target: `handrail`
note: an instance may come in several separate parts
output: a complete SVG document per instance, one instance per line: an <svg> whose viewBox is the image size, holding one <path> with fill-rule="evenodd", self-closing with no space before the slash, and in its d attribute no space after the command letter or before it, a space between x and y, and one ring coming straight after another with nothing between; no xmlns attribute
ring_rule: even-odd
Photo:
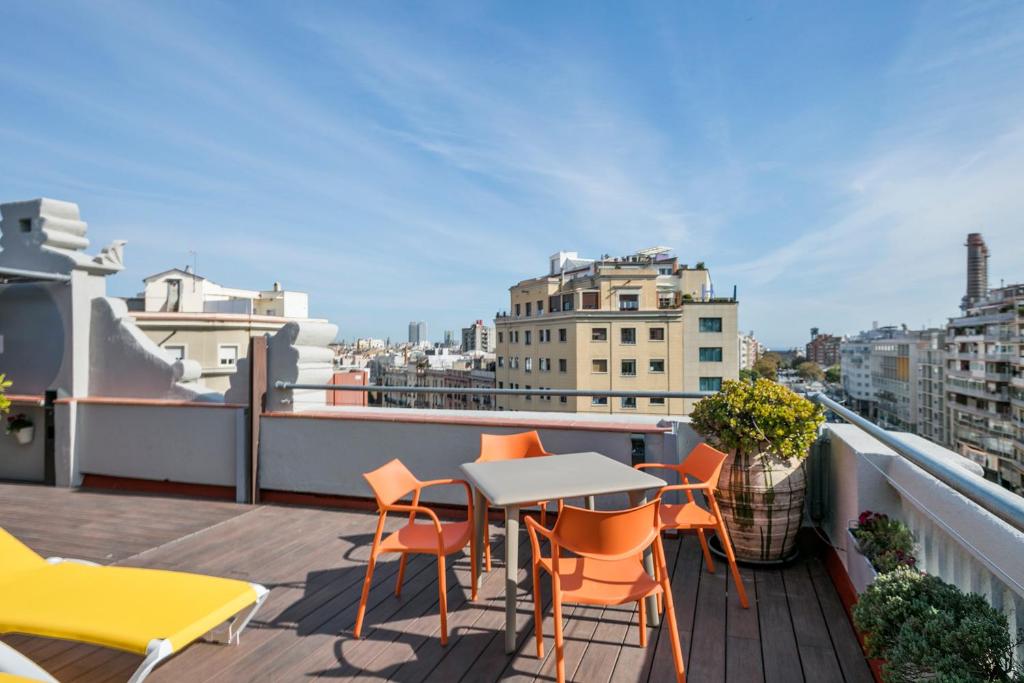
<svg viewBox="0 0 1024 683"><path fill-rule="evenodd" d="M379 391L387 393L439 394L525 396L611 397L659 398L698 399L712 395L717 392L701 391L677 392L660 391L636 391L622 390L618 391L600 390L554 389L513 389L486 387L473 388L459 387L434 387L336 384L306 384L275 381L275 388L287 390L295 389L306 390L350 391L361 392Z"/></svg>
<svg viewBox="0 0 1024 683"><path fill-rule="evenodd" d="M1024 531L1024 498L1013 493L997 484L955 465L943 461L933 455L907 443L890 432L874 424L820 392L807 394L808 399L830 410L848 422L856 426L939 480L1019 531Z"/></svg>

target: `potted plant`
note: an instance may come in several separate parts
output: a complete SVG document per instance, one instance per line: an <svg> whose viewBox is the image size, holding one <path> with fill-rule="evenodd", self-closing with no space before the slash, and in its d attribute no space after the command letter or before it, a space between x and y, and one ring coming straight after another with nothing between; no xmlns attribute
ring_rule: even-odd
<svg viewBox="0 0 1024 683"><path fill-rule="evenodd" d="M797 533L802 523L806 483L802 465L824 419L822 409L782 385L763 378L752 383L729 380L724 383L721 391L698 402L691 416L693 427L714 445L729 453L719 481L719 502L738 558L747 561L769 563L783 561L795 555Z"/></svg>
<svg viewBox="0 0 1024 683"><path fill-rule="evenodd" d="M915 568L917 560L915 554L915 540L911 531L907 525L884 514L865 510L858 517L857 525L848 529L849 546L852 550L848 555L848 574L858 594L862 594L873 581L878 574L894 570L899 567Z"/></svg>
<svg viewBox="0 0 1024 683"><path fill-rule="evenodd" d="M23 413L13 415L8 415L7 420L6 433L13 435L20 445L25 445L30 444L34 436L34 425L30 418Z"/></svg>
<svg viewBox="0 0 1024 683"><path fill-rule="evenodd" d="M926 680L947 681L1024 681L1024 671L1014 667L1013 652L1017 643L1011 637L1006 616L993 608L980 595L963 593L958 588L939 579L907 567L900 567L890 572L880 574L853 608L854 623L864 635L866 651L869 657L884 660L881 669L883 680L889 683Z"/></svg>

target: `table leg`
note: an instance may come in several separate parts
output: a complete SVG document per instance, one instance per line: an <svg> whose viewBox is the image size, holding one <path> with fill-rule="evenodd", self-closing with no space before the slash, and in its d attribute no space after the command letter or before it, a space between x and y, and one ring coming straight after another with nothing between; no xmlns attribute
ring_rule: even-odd
<svg viewBox="0 0 1024 683"><path fill-rule="evenodd" d="M519 505L507 505L505 509L505 521L506 525L505 538L506 560L505 603L506 616L505 639L505 654L512 654L516 652L517 635L516 620L518 584L518 559Z"/></svg>
<svg viewBox="0 0 1024 683"><path fill-rule="evenodd" d="M475 542L475 561L478 569L477 580L477 590L479 591L481 584L484 571L483 554L485 533L488 533L487 502L484 496L479 490L474 488L474 528L473 530Z"/></svg>
<svg viewBox="0 0 1024 683"><path fill-rule="evenodd" d="M595 496L586 496L585 500L585 504L587 509L592 511L596 509L595 502Z"/></svg>
<svg viewBox="0 0 1024 683"><path fill-rule="evenodd" d="M660 625L660 616L657 609L657 601L655 596L651 596L646 599L646 605L647 623L654 628ZM630 507L636 507L647 502L646 496L644 491L631 491L629 494ZM644 553L643 559L645 570L649 575L654 576L654 567L653 556L649 547Z"/></svg>

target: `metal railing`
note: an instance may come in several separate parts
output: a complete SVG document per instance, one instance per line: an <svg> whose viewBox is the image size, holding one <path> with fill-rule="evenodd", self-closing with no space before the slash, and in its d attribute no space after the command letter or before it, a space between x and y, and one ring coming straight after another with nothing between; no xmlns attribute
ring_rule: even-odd
<svg viewBox="0 0 1024 683"><path fill-rule="evenodd" d="M717 392L703 391L677 392L666 391L594 390L556 389L516 389L481 387L431 387L409 386L367 385L322 384L307 384L278 381L273 384L278 389L289 390L293 389L308 390L427 394L447 394L470 395L580 397L698 399L712 395Z"/></svg>
<svg viewBox="0 0 1024 683"><path fill-rule="evenodd" d="M942 460L902 440L898 436L883 429L837 402L818 392L807 395L808 399L828 409L846 421L856 426L959 493L1019 531L1024 531L1024 498L1013 493L993 482L971 473L965 469Z"/></svg>

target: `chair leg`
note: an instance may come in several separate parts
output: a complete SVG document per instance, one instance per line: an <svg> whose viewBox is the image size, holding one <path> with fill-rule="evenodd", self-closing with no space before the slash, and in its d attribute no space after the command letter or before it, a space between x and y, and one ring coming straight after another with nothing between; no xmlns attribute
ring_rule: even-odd
<svg viewBox="0 0 1024 683"><path fill-rule="evenodd" d="M724 548L740 601L742 607L749 608L749 603L744 583L738 569L733 547L723 522L719 518L718 528L718 532L721 541Z"/></svg>
<svg viewBox="0 0 1024 683"><path fill-rule="evenodd" d="M538 659L542 659L544 655L541 600L539 573L538 567L535 563L532 568L535 629L536 650Z"/></svg>
<svg viewBox="0 0 1024 683"><path fill-rule="evenodd" d="M470 539L471 589L471 600L476 602L478 595L478 577L479 571L477 555L476 535L472 534Z"/></svg>
<svg viewBox="0 0 1024 683"><path fill-rule="evenodd" d="M485 571L489 573L491 570L491 550L489 528L485 527L484 538ZM487 523L485 517L485 526Z"/></svg>
<svg viewBox="0 0 1024 683"><path fill-rule="evenodd" d="M441 645L446 647L448 640L447 617L447 606L446 569L445 555L438 555L438 576L439 606L441 629Z"/></svg>
<svg viewBox="0 0 1024 683"><path fill-rule="evenodd" d="M678 683L685 683L685 669L682 654L681 646L671 593L671 586L667 580L663 580L662 585L665 601L665 609L667 624L669 630L670 640L676 671Z"/></svg>
<svg viewBox="0 0 1024 683"><path fill-rule="evenodd" d="M375 566L376 556L371 553L364 582L354 630L354 638L358 640L361 636L361 629L365 613L369 592L372 582L373 573Z"/></svg>
<svg viewBox="0 0 1024 683"><path fill-rule="evenodd" d="M705 560L709 573L715 573L715 569L713 560L709 550L704 530L702 529L697 529L697 533Z"/></svg>
<svg viewBox="0 0 1024 683"><path fill-rule="evenodd" d="M402 553L400 559L396 582L395 593L395 597L400 597L407 561L407 553Z"/></svg>
<svg viewBox="0 0 1024 683"><path fill-rule="evenodd" d="M561 596L557 593L553 598L553 614L555 643L556 663L556 673L557 683L564 683L565 679L564 652L561 600Z"/></svg>
<svg viewBox="0 0 1024 683"><path fill-rule="evenodd" d="M639 622L639 643L640 647L645 647L647 639L646 626L646 600L642 598L636 603L638 604Z"/></svg>

